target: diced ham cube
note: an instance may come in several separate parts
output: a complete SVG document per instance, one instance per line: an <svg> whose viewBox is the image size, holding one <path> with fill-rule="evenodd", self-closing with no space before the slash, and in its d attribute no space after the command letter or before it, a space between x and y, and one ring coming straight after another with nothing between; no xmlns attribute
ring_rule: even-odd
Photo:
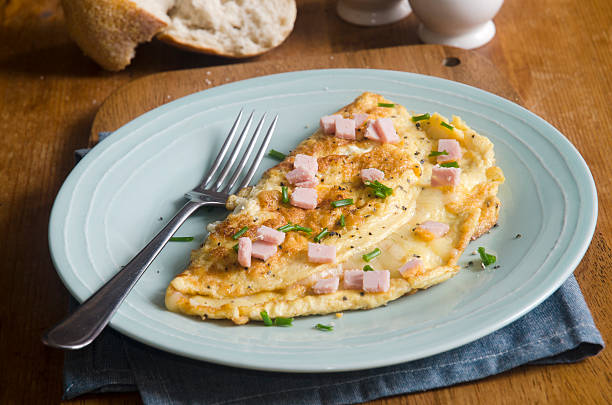
<svg viewBox="0 0 612 405"><path fill-rule="evenodd" d="M350 140L355 140L355 120L351 119L339 118L336 121L336 125L335 136L339 138Z"/></svg>
<svg viewBox="0 0 612 405"><path fill-rule="evenodd" d="M376 271L368 271L363 273L363 285L362 287L365 292L385 292L389 290L390 286L390 272L387 270L378 270Z"/></svg>
<svg viewBox="0 0 612 405"><path fill-rule="evenodd" d="M431 184L432 187L449 186L456 186L460 183L460 179L461 169L451 167L449 168L437 166L432 167Z"/></svg>
<svg viewBox="0 0 612 405"><path fill-rule="evenodd" d="M353 270L345 270L343 277L343 289L354 289L361 290L363 285L363 277L364 271L362 270L357 269Z"/></svg>
<svg viewBox="0 0 612 405"><path fill-rule="evenodd" d="M355 113L354 115L353 113L353 118L355 121L355 125L357 128L361 126L368 118L368 114L364 113Z"/></svg>
<svg viewBox="0 0 612 405"><path fill-rule="evenodd" d="M391 118L378 118L374 123L374 127L382 143L399 143L400 139L394 127L393 122Z"/></svg>
<svg viewBox="0 0 612 405"><path fill-rule="evenodd" d="M331 263L335 262L336 258L336 247L334 246L327 245L309 242L308 245L308 261L315 263Z"/></svg>
<svg viewBox="0 0 612 405"><path fill-rule="evenodd" d="M377 133L374 126L374 121L369 119L367 128L364 137L373 140L380 141L380 138Z"/></svg>
<svg viewBox="0 0 612 405"><path fill-rule="evenodd" d="M266 242L275 244L280 245L284 240L286 235L285 233L269 227L265 226L260 226L256 232L257 238Z"/></svg>
<svg viewBox="0 0 612 405"><path fill-rule="evenodd" d="M369 182L380 181L384 179L384 172L381 171L375 168L366 168L368 169L363 169L360 171L360 175L362 179L364 182L368 181Z"/></svg>
<svg viewBox="0 0 612 405"><path fill-rule="evenodd" d="M314 188L319 184L319 180L315 177L311 178L311 179L301 182L295 184L296 187L307 188Z"/></svg>
<svg viewBox="0 0 612 405"><path fill-rule="evenodd" d="M447 234L450 228L448 224L443 223L435 221L425 221L418 226L418 229L430 233L435 238L440 238Z"/></svg>
<svg viewBox="0 0 612 405"><path fill-rule="evenodd" d="M319 280L312 288L315 294L327 294L335 292L338 290L339 282L339 277L335 276L337 277L333 277Z"/></svg>
<svg viewBox="0 0 612 405"><path fill-rule="evenodd" d="M323 130L325 134L334 134L336 130L336 119L341 118L342 118L342 116L338 114L334 114L336 115L325 116L320 119L320 125Z"/></svg>
<svg viewBox="0 0 612 405"><path fill-rule="evenodd" d="M252 256L261 260L266 261L277 252L277 245L273 243L270 243L259 240L252 243Z"/></svg>
<svg viewBox="0 0 612 405"><path fill-rule="evenodd" d="M412 258L402 266L398 269L403 278L414 276L423 271L423 261L419 258Z"/></svg>
<svg viewBox="0 0 612 405"><path fill-rule="evenodd" d="M318 169L318 163L316 157L311 156L303 154L296 154L294 162L294 169L302 168L313 175L313 176L317 173Z"/></svg>
<svg viewBox="0 0 612 405"><path fill-rule="evenodd" d="M290 201L291 205L301 208L308 209L312 209L316 208L317 204L317 193L316 189L312 188L296 187L293 192L291 196Z"/></svg>
<svg viewBox="0 0 612 405"><path fill-rule="evenodd" d="M246 267L250 267L251 263L252 247L252 243L250 239L246 237L241 237L238 241L238 262L241 266Z"/></svg>
<svg viewBox="0 0 612 405"><path fill-rule="evenodd" d="M453 139L440 139L438 142L438 152L446 151L449 155L440 155L436 158L438 162L442 162L459 161L462 155L461 147L458 141Z"/></svg>
<svg viewBox="0 0 612 405"><path fill-rule="evenodd" d="M291 184L296 184L302 182L313 180L315 178L314 173L307 170L302 167L299 167L292 170L285 175L287 181Z"/></svg>

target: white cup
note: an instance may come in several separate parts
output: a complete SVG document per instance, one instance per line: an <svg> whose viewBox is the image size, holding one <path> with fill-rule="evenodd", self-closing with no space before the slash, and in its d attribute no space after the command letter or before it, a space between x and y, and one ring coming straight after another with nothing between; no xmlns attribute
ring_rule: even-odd
<svg viewBox="0 0 612 405"><path fill-rule="evenodd" d="M375 26L393 23L398 21L404 18L410 14L411 10L407 0L339 0L337 4L337 14L344 20L350 23L363 26Z"/></svg>
<svg viewBox="0 0 612 405"><path fill-rule="evenodd" d="M418 29L418 35L423 42L447 45L468 49L477 48L487 43L494 37L496 29L492 20L503 4L503 0L409 0L411 8L420 21Z"/></svg>

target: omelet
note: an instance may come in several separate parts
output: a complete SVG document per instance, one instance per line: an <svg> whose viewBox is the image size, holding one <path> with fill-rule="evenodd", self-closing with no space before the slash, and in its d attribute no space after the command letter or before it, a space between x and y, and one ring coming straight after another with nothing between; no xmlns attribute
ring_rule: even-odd
<svg viewBox="0 0 612 405"><path fill-rule="evenodd" d="M496 223L501 205L497 197L498 188L504 181L503 171L495 165L493 143L470 128L457 116L449 120L437 113L413 115L404 107L379 95L366 92L335 114L344 118L360 117L353 139L330 135L322 128L299 144L285 160L268 170L255 186L246 188L228 198L227 207L231 212L226 219L209 225L209 235L203 246L193 252L188 268L172 280L166 291L166 305L169 310L212 319L230 319L237 325L260 319L263 310L272 318L324 314L349 310L375 308L405 295L447 280L459 271L457 261L470 240L486 232ZM286 233L276 252L264 261L256 258L246 267L238 262L236 235L254 241L261 238L257 230L263 227L278 229L291 224L301 227ZM318 168L310 189L316 191L316 208L308 209L294 205L286 199L298 189L287 181L299 155L315 157ZM388 272L388 285L376 292L346 287L345 269L363 269L366 264L372 269ZM317 242L335 250L335 260L324 263L313 262L309 254L309 245L319 235L325 236ZM392 124L397 137L392 143L368 135L372 125L386 120ZM389 193L377 194L374 181L364 181L362 170L374 168L385 174L381 183ZM438 162L448 160L448 153L439 151L442 142L454 142L460 157L445 165ZM323 293L315 288L320 281L336 278L338 287ZM426 224L436 224L445 231L437 236ZM370 260L367 254L374 251L381 253ZM441 184L434 178L445 176ZM406 265L417 260L417 266Z"/></svg>

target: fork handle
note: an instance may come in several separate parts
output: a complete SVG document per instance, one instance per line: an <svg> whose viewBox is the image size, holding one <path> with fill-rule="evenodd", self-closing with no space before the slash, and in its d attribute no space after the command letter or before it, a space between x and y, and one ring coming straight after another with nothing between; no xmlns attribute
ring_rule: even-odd
<svg viewBox="0 0 612 405"><path fill-rule="evenodd" d="M144 272L173 235L189 216L200 207L209 204L201 201L189 201L169 222L130 262L101 288L89 298L75 311L47 332L42 339L43 343L52 347L67 349L79 349L91 343L102 331Z"/></svg>

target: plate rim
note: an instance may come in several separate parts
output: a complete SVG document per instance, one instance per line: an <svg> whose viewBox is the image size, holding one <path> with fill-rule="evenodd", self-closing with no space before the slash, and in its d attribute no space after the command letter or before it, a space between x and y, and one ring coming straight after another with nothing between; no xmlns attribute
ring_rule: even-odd
<svg viewBox="0 0 612 405"><path fill-rule="evenodd" d="M343 71L365 74L387 74L432 80L435 85L439 82L460 88L465 88L479 96L501 104L516 109L521 117L529 117L553 136L555 141L560 141L573 158L580 166L580 177L587 180L586 188L590 191L583 211L576 217L585 219L586 235L579 240L574 248L576 252L569 262L564 262L564 272L538 294L537 298L532 300L511 315L490 323L476 332L442 345L433 346L420 350L418 354L403 356L399 355L391 361L387 360L354 362L351 366L330 368L326 367L282 367L233 361L191 352L187 349L161 344L154 339L135 333L111 320L110 326L127 336L155 348L193 359L247 369L300 373L305 372L340 372L387 366L423 358L450 350L465 345L504 327L533 309L556 291L574 271L588 249L595 231L598 214L598 202L596 186L591 171L577 148L558 130L551 124L522 106L500 96L466 84L438 77L408 72L377 69L341 69L317 69L280 73L247 79L196 92L158 107L130 121L114 132L123 133L146 122L149 118L167 110L171 110L182 104L187 104L193 99L198 99L203 93L214 95L230 90L237 90L254 82L304 76ZM83 297L60 270L55 244L64 245L54 238L54 233L66 220L59 215L64 203L71 201L76 184L86 167L121 137L117 136L103 140L75 166L64 181L54 201L50 216L48 233L50 253L54 267L60 278L73 297L82 303ZM455 87L449 90L455 95ZM584 212L593 213L587 217Z"/></svg>

